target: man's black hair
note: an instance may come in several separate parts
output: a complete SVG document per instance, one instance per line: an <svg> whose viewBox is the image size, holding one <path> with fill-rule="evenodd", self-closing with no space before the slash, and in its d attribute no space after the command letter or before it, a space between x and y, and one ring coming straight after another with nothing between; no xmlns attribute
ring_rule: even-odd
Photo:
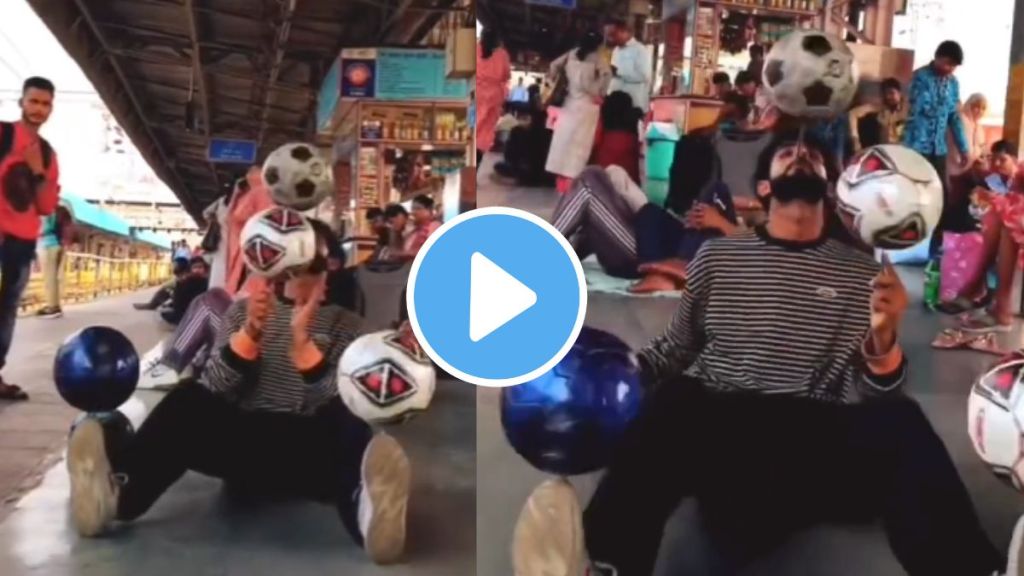
<svg viewBox="0 0 1024 576"><path fill-rule="evenodd" d="M991 150L991 155L1002 154L1006 154L1016 158L1018 155L1018 148L1013 142L1006 140L999 140L992 145Z"/></svg>
<svg viewBox="0 0 1024 576"><path fill-rule="evenodd" d="M735 78L734 85L738 86L751 83L756 83L756 79L754 78L753 74L746 70L741 70L743 71L738 72Z"/></svg>
<svg viewBox="0 0 1024 576"><path fill-rule="evenodd" d="M628 131L636 132L636 127L643 114L636 108L630 95L622 91L615 91L608 95L602 104L601 113L604 130L609 132Z"/></svg>
<svg viewBox="0 0 1024 576"><path fill-rule="evenodd" d="M612 26L618 29L628 29L628 24L624 19L617 17L610 17L605 20L605 26Z"/></svg>
<svg viewBox="0 0 1024 576"><path fill-rule="evenodd" d="M964 54L962 47L956 41L948 40L940 43L935 52L934 56L936 59L941 58L948 58L954 65L959 66L963 64Z"/></svg>
<svg viewBox="0 0 1024 576"><path fill-rule="evenodd" d="M30 77L24 81L23 86L22 94L24 94L30 89L36 89L48 92L52 95L55 94L55 86L51 80L41 77Z"/></svg>
<svg viewBox="0 0 1024 576"><path fill-rule="evenodd" d="M890 77L882 81L881 86L882 91L891 89L902 93L902 84L898 79Z"/></svg>
<svg viewBox="0 0 1024 576"><path fill-rule="evenodd" d="M200 264L209 269L209 265L205 259L201 256L193 256L188 263L190 267L195 265Z"/></svg>
<svg viewBox="0 0 1024 576"><path fill-rule="evenodd" d="M712 83L716 85L720 84L731 83L731 80L729 76L726 72L719 71L714 74L712 78Z"/></svg>
<svg viewBox="0 0 1024 576"><path fill-rule="evenodd" d="M402 206L398 204L390 204L385 208L384 212L385 218L389 220L397 216L408 216L408 211Z"/></svg>
<svg viewBox="0 0 1024 576"><path fill-rule="evenodd" d="M723 98L724 104L733 106L736 110L738 118L745 118L750 115L752 105L749 99L734 91L729 91Z"/></svg>
<svg viewBox="0 0 1024 576"><path fill-rule="evenodd" d="M764 57L765 50L763 45L758 44L754 44L749 47L749 54L752 59L756 57Z"/></svg>
<svg viewBox="0 0 1024 576"><path fill-rule="evenodd" d="M417 196L412 200L413 204L417 205L424 208L428 210L433 210L435 203L433 199L430 196L421 194Z"/></svg>
<svg viewBox="0 0 1024 576"><path fill-rule="evenodd" d="M373 220L384 216L384 212L381 208L377 207L371 207L366 210L365 214L366 220Z"/></svg>
<svg viewBox="0 0 1024 576"><path fill-rule="evenodd" d="M318 241L323 243L327 249L327 258L337 259L343 262L347 259L339 238L334 232L329 225L321 220L313 218L308 218L309 223L313 229Z"/></svg>

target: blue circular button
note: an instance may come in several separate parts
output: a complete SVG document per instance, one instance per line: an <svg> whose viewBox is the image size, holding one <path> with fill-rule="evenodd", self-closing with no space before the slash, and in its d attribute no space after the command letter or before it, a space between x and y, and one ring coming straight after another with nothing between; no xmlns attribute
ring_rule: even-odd
<svg viewBox="0 0 1024 576"><path fill-rule="evenodd" d="M581 331L586 312L587 290L581 263L567 240L546 221L525 211L501 207L471 210L446 223L428 239L413 263L408 284L407 301L411 326L425 352L448 373L471 384L493 387L512 386L537 378L558 363L568 352Z"/></svg>

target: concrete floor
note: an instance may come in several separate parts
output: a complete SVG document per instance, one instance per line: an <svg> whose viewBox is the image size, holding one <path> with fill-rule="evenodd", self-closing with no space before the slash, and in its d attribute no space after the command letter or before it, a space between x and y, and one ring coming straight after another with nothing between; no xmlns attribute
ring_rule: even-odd
<svg viewBox="0 0 1024 576"><path fill-rule="evenodd" d="M910 394L922 404L952 454L978 508L979 514L993 541L1003 548L1008 545L1013 523L1024 510L1024 498L994 478L974 453L966 432L966 397L974 377L995 358L972 352L936 352L928 345L942 323L950 321L914 305L905 319L902 341L911 363ZM499 390L481 389L477 397L478 502L477 507L478 575L511 576L510 547L514 523L527 496L545 476L528 465L507 445L499 420ZM827 526L799 535L780 551L743 571L743 575L805 575L894 576L904 573L890 552L882 531L872 526ZM586 325L613 332L636 348L663 330L676 305L671 299L643 299L590 293ZM696 526L692 502L683 505L667 526L656 575L676 576L720 573L705 549L702 533ZM482 168L478 188L479 206L507 205L548 217L558 198L552 190L513 188L496 184L489 176L493 154ZM901 274L916 303L920 302L921 278L920 270L902 270ZM593 491L598 474L573 479L584 503ZM1007 348L1024 345L1020 326L1002 339Z"/></svg>
<svg viewBox="0 0 1024 576"><path fill-rule="evenodd" d="M128 310L128 303L148 295L110 299L69 310L66 319L50 322L31 320L19 325L18 341L12 357L11 379L32 384L33 402L0 411L0 431L6 430L10 421L31 421L31 415L47 409L43 445L19 460L22 486L37 485L15 503L0 525L0 575L103 576L155 574L202 576L267 575L422 575L451 576L472 574L475 566L475 388L458 382L440 381L432 409L409 423L389 430L405 445L413 464L414 482L410 505L407 562L387 569L374 567L351 541L331 507L299 502L241 508L223 496L221 482L191 473L165 494L145 517L108 537L96 540L81 540L70 527L67 508L68 480L60 454L74 412L56 399L49 374L53 353L66 333L81 326L103 322L123 330L145 352L160 338L153 315ZM368 287L370 298L393 299L395 305L379 307L397 313L398 296L404 281L391 278ZM5 442L31 443L34 436L18 432L0 434L0 467L6 459ZM160 398L156 393L143 396L153 406ZM378 317L370 322L377 327L386 321Z"/></svg>

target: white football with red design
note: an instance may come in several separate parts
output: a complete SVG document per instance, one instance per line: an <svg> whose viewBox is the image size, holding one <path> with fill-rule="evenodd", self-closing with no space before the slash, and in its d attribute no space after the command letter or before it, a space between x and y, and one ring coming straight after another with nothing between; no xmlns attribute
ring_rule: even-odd
<svg viewBox="0 0 1024 576"><path fill-rule="evenodd" d="M436 386L436 373L433 364L420 348L403 339L397 331L383 331L365 335L355 340L344 352L338 366L337 384L341 398L352 413L364 421L379 424L401 422L428 408L432 400Z"/></svg>
<svg viewBox="0 0 1024 576"><path fill-rule="evenodd" d="M977 380L972 389L968 401L968 433L976 452L998 477L1005 480L1019 490L1024 490L1024 384L1024 353L1018 351L1001 360Z"/></svg>
<svg viewBox="0 0 1024 576"><path fill-rule="evenodd" d="M242 256L251 273L265 278L276 279L290 275L308 266L312 261L317 251L317 239L313 228L306 217L297 211L278 206L274 206L257 214L250 219L243 228L241 235Z"/></svg>
<svg viewBox="0 0 1024 576"><path fill-rule="evenodd" d="M837 185L838 208L840 215L853 234L870 246L883 249L905 249L916 245L927 239L938 224L943 209L943 187L937 172L925 158L911 149L897 145L878 145L863 151L840 176Z"/></svg>

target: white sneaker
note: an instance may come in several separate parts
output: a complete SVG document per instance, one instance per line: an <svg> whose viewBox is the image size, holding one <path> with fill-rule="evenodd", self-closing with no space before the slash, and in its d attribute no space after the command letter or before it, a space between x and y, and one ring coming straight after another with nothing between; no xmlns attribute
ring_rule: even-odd
<svg viewBox="0 0 1024 576"><path fill-rule="evenodd" d="M404 551L406 532L406 518L411 479L411 467L408 457L398 442L385 432L374 436L365 450L361 468L362 488L360 492L358 506L358 526L363 538L364 547L371 559L378 564L389 564L397 562Z"/></svg>
<svg viewBox="0 0 1024 576"><path fill-rule="evenodd" d="M522 510L515 527L512 551L514 572L516 576L577 576L583 573L584 546L581 507L575 490L566 479L546 480L533 491Z"/></svg>
<svg viewBox="0 0 1024 576"><path fill-rule="evenodd" d="M73 521L80 535L87 537L99 536L110 526L116 515L119 490L119 486L113 475L107 452L105 432L101 423L87 416L72 431L69 441L67 457L67 464L71 487L71 508Z"/></svg>
<svg viewBox="0 0 1024 576"><path fill-rule="evenodd" d="M172 388L178 384L182 379L182 375L173 369L161 363L158 362L148 367L145 367L139 379L137 389L162 390Z"/></svg>
<svg viewBox="0 0 1024 576"><path fill-rule="evenodd" d="M1005 576L1024 576L1024 544L1024 516L1020 516L1014 528L1007 556L1008 556L1007 569Z"/></svg>

